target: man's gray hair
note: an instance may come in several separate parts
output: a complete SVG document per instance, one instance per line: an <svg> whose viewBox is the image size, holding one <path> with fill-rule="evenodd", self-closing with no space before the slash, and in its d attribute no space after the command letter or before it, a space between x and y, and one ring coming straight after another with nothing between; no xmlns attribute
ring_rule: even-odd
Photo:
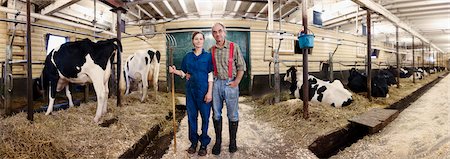
<svg viewBox="0 0 450 159"><path fill-rule="evenodd" d="M220 22L218 22L214 24L213 27L216 25L220 25L223 29L224 32L227 33L227 29L226 29L225 25Z"/></svg>

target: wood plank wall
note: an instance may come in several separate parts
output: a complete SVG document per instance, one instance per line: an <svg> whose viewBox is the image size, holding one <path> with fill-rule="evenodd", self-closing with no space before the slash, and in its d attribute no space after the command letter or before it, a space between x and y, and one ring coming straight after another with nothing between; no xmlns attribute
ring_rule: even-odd
<svg viewBox="0 0 450 159"><path fill-rule="evenodd" d="M326 30L311 26L309 27L315 35L317 35L316 39L320 39L315 41L315 45L312 53L309 59L317 61L324 61L328 60L329 52L333 52L337 45L319 41L321 38L318 36L333 37L339 37L339 38L351 41L352 42L342 42L346 44L356 44L358 41L360 45L366 42L366 37L352 35L344 33L340 33L332 30ZM252 75L261 75L268 74L268 66L269 62L264 62L264 45L265 33L257 32L251 32L250 36L251 40L250 48L251 52L250 55L252 68L251 69ZM355 46L340 45L334 56L334 61L364 61L366 58L357 56L359 54L366 55L366 47L362 47L358 48ZM218 20L203 20L201 21L181 21L168 23L164 24L163 29L169 29L197 27L211 27ZM267 22L256 21L252 20L221 20L221 22L228 27L248 27L252 29L266 29ZM377 59L372 59L372 63L395 64L395 54L390 52L381 50ZM288 32L297 33L303 26L291 24L283 24L281 29ZM302 54L294 54L285 54L280 56L280 60L295 60L302 61ZM301 65L301 62L285 62L279 66L282 73L289 68L285 66L294 65ZM311 73L320 71L320 62L310 62L309 64ZM271 48L272 43L271 39L267 39L266 52L266 59L271 59ZM347 70L352 67L346 67L335 63L333 68L337 71L340 70ZM373 40L372 44L378 48L384 48L384 44ZM335 39L324 38L325 41L331 41L338 42ZM274 29L278 29L278 23L274 23ZM373 64L372 68L379 68L378 65ZM363 69L365 67L361 66L357 68ZM407 50L401 49L401 53ZM389 48L391 50L395 49Z"/></svg>
<svg viewBox="0 0 450 159"><path fill-rule="evenodd" d="M145 41L134 37L122 39L123 51L122 60L125 61L128 56L139 50L147 50L151 48L161 51L160 81L166 81L166 40L164 34L159 34L150 39L142 37ZM251 69L252 75L263 75L268 74L268 62L264 62L264 46L265 33L257 32L251 32L250 37L251 38L250 47ZM32 35L32 54L33 61L44 61L46 56L45 37L46 33L70 37L71 41L82 38L92 38L86 36L36 27L35 26ZM163 32L167 29L203 27L210 27L219 20L195 20L191 21L179 21L156 25L156 32ZM359 54L366 55L366 47L358 48L354 46L341 45L335 54L334 61L365 61L357 56ZM310 28L315 35L317 35L316 39L321 38L318 36L339 37L346 40L355 41L362 43L366 43L366 38L338 32L331 30L325 30L311 26ZM315 41L315 46L309 59L314 60L327 61L329 53L335 49L336 45L319 41ZM251 29L266 29L267 22L248 20L220 20L228 27L247 27ZM8 41L7 28L6 22L0 22L0 58L5 59L5 48ZM382 62L395 64L395 54L380 50L379 58L371 60L375 63ZM91 31L83 30L69 26L59 25L38 19L37 23L41 24L50 25L81 32L92 33ZM300 25L288 24L282 24L281 30L294 33L298 32L302 28ZM289 54L279 56L281 60L302 60L301 54ZM141 28L137 26L127 26L125 31L129 34L134 34L141 33ZM281 64L280 70L283 74L289 65L300 65L302 62L286 62ZM266 52L266 59L270 59L271 51L272 39L267 39ZM37 65L33 65L33 77L40 76L43 66ZM310 62L310 72L316 72L320 71L320 66L318 62ZM334 64L335 70L346 70L352 68ZM383 48L383 44L376 41L372 43L378 47ZM6 13L0 13L0 18L6 18ZM274 23L275 29L278 29L278 23ZM373 68L378 68L378 65L373 65ZM325 40L333 41L334 40L325 38ZM355 42L343 42L346 43L351 43L355 44ZM450 58L446 54L445 59ZM407 51L402 49L401 52Z"/></svg>

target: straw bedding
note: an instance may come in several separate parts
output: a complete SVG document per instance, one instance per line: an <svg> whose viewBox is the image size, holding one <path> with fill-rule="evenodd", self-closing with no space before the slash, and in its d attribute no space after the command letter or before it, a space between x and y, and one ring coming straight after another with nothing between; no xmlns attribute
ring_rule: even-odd
<svg viewBox="0 0 450 159"><path fill-rule="evenodd" d="M301 100L297 99L288 100L274 105L269 105L267 100L270 100L273 94L270 94L260 99L253 102L249 102L249 105L256 105L255 116L263 120L271 123L283 131L288 142L298 145L303 148L307 148L314 140L320 136L345 127L348 123L348 119L363 113L374 108L385 108L405 97L419 88L435 79L443 73L438 73L427 77L423 80L416 80L416 84L413 84L411 80L407 79L401 79L401 87L397 88L393 86L389 88L389 98L373 98L372 103L367 99L365 93L357 94L353 93L354 102L350 105L342 108L336 108L326 105L310 103L309 108L309 119L303 119L303 105ZM283 97L280 99L285 99L288 97ZM285 95L288 93L282 93Z"/></svg>
<svg viewBox="0 0 450 159"><path fill-rule="evenodd" d="M25 113L20 113L0 120L0 158L117 158L137 141L148 131L154 126L158 124L168 124L165 117L171 110L171 102L169 94L159 92L155 94L151 92L145 103L139 102L140 93L135 93L124 98L123 107L115 107L116 99L113 97L108 100L108 113L102 117L102 121L113 120L117 119L117 121L108 127L102 127L93 122L97 103L95 102L84 103L79 107L73 107L66 110L55 112L52 115L46 116L42 113L34 114L34 123L32 124L27 120Z"/></svg>

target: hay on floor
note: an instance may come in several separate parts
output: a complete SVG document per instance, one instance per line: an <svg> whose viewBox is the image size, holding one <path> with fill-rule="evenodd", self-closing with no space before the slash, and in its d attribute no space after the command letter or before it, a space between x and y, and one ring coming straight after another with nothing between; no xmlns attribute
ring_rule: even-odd
<svg viewBox="0 0 450 159"><path fill-rule="evenodd" d="M165 122L165 117L171 109L171 98L168 93L150 93L145 103L139 102L140 94L136 93L124 98L123 107L117 107L115 98L108 99L108 113L101 118L102 121L117 119L117 121L108 127L102 127L93 122L97 104L96 102L83 103L81 106L55 112L47 117L43 113L35 114L33 125L26 118L26 113L20 113L0 120L0 158L117 158L124 152L133 145L148 131L155 125Z"/></svg>
<svg viewBox="0 0 450 159"><path fill-rule="evenodd" d="M401 87L397 88L393 86L389 88L389 98L373 98L371 103L366 97L366 93L353 94L353 98L354 102L350 105L342 108L335 108L328 105L324 105L315 103L310 103L309 108L309 119L303 119L303 102L299 99L295 99L284 101L274 105L267 104L269 100L274 95L269 95L258 100L249 103L249 105L255 105L256 107L255 116L263 120L271 123L282 130L285 134L287 142L299 145L303 148L307 148L314 140L320 136L345 127L349 123L348 119L368 111L369 110L375 108L385 108L410 94L419 88L432 81L444 73L438 73L427 77L423 80L416 80L416 84L413 84L411 80L407 79L401 79Z"/></svg>

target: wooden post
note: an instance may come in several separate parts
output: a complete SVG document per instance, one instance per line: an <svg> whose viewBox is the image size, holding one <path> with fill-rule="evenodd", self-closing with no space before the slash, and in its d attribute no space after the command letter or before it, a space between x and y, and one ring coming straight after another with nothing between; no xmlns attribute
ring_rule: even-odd
<svg viewBox="0 0 450 159"><path fill-rule="evenodd" d="M309 117L308 107L309 103L308 104L309 99L309 95L308 68L308 49L304 49L302 62L303 66L303 98L302 96L303 104L303 115L304 119L308 119ZM302 3L302 24L304 28L303 30L306 35L308 32L307 7L307 0L303 0Z"/></svg>
<svg viewBox="0 0 450 159"><path fill-rule="evenodd" d="M397 53L396 57L397 73L396 78L397 76L397 88L400 88L400 66L401 68L400 64L399 45L398 29L399 30L398 26L396 26L396 53Z"/></svg>
<svg viewBox="0 0 450 159"><path fill-rule="evenodd" d="M275 82L274 86L275 92L275 96L274 103L279 103L280 101L280 91L281 93L280 86L280 78L279 61L279 49L277 49L277 50L274 54L274 82Z"/></svg>
<svg viewBox="0 0 450 159"><path fill-rule="evenodd" d="M174 81L174 73L171 73L171 93L172 97L173 115L173 125L174 133L173 131L174 139L174 153L176 154L177 151L176 146L176 134L177 130L176 115L175 103L174 86L175 88ZM174 61L173 58L173 47L170 47L169 50L170 51L169 56L169 60L170 66L173 66Z"/></svg>
<svg viewBox="0 0 450 159"><path fill-rule="evenodd" d="M367 70L366 68L367 76L367 98L370 100L368 101L372 101L371 96L371 77L372 79L371 67L372 63L371 65L371 10L367 8L366 10L367 10L367 30Z"/></svg>
<svg viewBox="0 0 450 159"><path fill-rule="evenodd" d="M121 99L120 83L121 69L121 49L123 48L119 48L117 52L117 70L116 87L116 92L117 102L117 106L122 106ZM122 9L117 9L117 37L118 41L121 41L121 32L122 28L121 23L121 19Z"/></svg>
<svg viewBox="0 0 450 159"><path fill-rule="evenodd" d="M415 50L414 43L414 36L412 36L412 52L413 56L412 54L413 58L412 62L413 68L414 69L416 69L415 64L415 52L414 48ZM416 78L415 74L416 74L414 70L413 75L413 82L415 85L415 78Z"/></svg>
<svg viewBox="0 0 450 159"><path fill-rule="evenodd" d="M31 4L30 0L27 0L27 18L26 30L27 30L26 34L27 62L27 106L28 104L27 111L27 118L29 121L33 121L33 117L34 113L33 108L33 103L32 74L32 70L31 43Z"/></svg>
<svg viewBox="0 0 450 159"><path fill-rule="evenodd" d="M425 66L424 61L425 63L424 50L424 43L421 39L422 49L422 65L423 69Z"/></svg>

